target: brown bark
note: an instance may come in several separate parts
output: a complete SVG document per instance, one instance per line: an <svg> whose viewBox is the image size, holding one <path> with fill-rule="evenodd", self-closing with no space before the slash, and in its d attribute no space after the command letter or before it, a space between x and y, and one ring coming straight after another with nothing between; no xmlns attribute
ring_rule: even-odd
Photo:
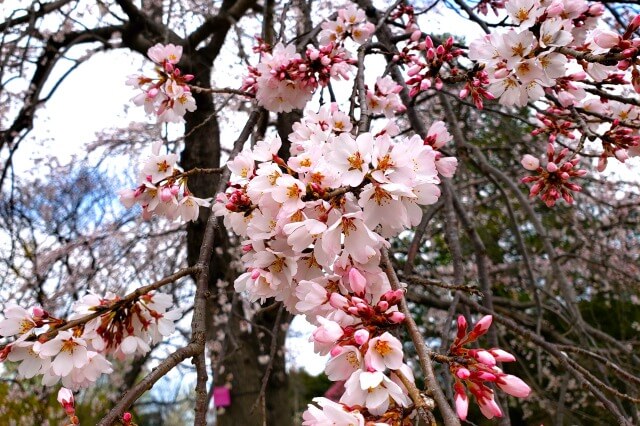
<svg viewBox="0 0 640 426"><path fill-rule="evenodd" d="M291 425L293 416L290 408L284 358L284 332L277 331L277 352L265 395L266 401L251 412L251 408L258 397L266 367L258 362L258 357L267 353L271 343L271 336L263 330L272 330L277 309L268 312L253 319L256 325L247 330L242 329L242 321L245 316L242 303L234 294L233 282L237 272L229 268L231 258L228 252L228 238L224 226L220 226L210 266L209 290L212 296L207 301L207 314L212 321L207 324L207 340L211 341L216 339L219 331L224 332L226 341L220 370L214 372L215 385L232 384L231 394L232 404L217 415L217 425ZM197 167L219 167L221 137L212 94L194 93L198 108L195 112L186 115L186 129L185 148L182 153L181 164L185 170ZM188 256L190 266L197 261L209 210L202 209L203 213L198 221L189 224L187 231ZM188 71L196 76L194 83L201 87L210 87L211 69L207 56L194 52L188 62L195 65ZM203 174L190 177L189 188L197 197L213 197L220 176ZM227 300L233 301L228 324L214 325L213 318L223 313L217 295L221 290L217 285L220 279L227 283Z"/></svg>

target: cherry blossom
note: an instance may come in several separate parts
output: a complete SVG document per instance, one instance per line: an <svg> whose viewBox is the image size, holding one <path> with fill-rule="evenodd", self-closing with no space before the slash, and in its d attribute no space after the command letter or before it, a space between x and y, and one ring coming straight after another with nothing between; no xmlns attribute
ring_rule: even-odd
<svg viewBox="0 0 640 426"><path fill-rule="evenodd" d="M124 189L120 191L120 201L126 208L130 208L137 204L142 206L143 218L149 219L155 214L163 216L171 220L175 220L180 217L183 221L194 221L198 219L201 207L208 207L210 201L193 196L187 187L188 179L177 165L178 155L171 153L161 155L162 142L158 141L152 145L151 155L143 162L138 180L138 187L134 189Z"/></svg>
<svg viewBox="0 0 640 426"><path fill-rule="evenodd" d="M133 75L127 80L127 84L143 91L133 99L134 104L144 107L148 114L155 114L159 122L181 122L185 113L196 109L195 101L187 83L195 77L189 74L183 75L175 65L179 62L182 55L182 47L171 44L164 45L156 44L147 50L147 56L158 65L155 70L157 74L155 78Z"/></svg>
<svg viewBox="0 0 640 426"><path fill-rule="evenodd" d="M3 311L6 318L3 322L9 331L17 330L16 339L3 348L1 361L18 362L18 375L22 378L32 378L42 374L42 385L52 386L60 382L67 388L74 390L90 387L104 374L110 374L113 370L111 363L105 356L110 354L119 359L134 355L144 355L151 350L150 343L156 343L175 331L175 322L183 316L180 309L169 310L173 303L170 296L159 293L148 293L126 301L110 293L102 297L89 292L74 304L70 321L80 321L77 326L69 328L68 322L54 317L39 307L35 307L28 311L15 305L7 305ZM29 321L29 327L15 327L19 318ZM110 309L119 309L119 315L110 315ZM97 310L105 313L94 318ZM36 340L29 339L36 334Z"/></svg>
<svg viewBox="0 0 640 426"><path fill-rule="evenodd" d="M345 405L334 402L326 398L318 397L312 400L322 408L310 405L308 410L303 413L303 426L345 425L364 426L365 422L364 417L356 410L349 410Z"/></svg>

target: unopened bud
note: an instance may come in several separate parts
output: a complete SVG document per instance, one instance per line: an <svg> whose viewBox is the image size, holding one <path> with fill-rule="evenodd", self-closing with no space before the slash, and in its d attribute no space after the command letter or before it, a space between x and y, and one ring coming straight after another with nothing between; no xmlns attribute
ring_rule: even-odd
<svg viewBox="0 0 640 426"><path fill-rule="evenodd" d="M358 329L354 334L354 339L358 345L362 345L366 343L369 339L369 332L365 329Z"/></svg>
<svg viewBox="0 0 640 426"><path fill-rule="evenodd" d="M398 311L394 311L388 316L388 320L394 324L398 324L402 323L405 319L405 314L402 314L404 313Z"/></svg>

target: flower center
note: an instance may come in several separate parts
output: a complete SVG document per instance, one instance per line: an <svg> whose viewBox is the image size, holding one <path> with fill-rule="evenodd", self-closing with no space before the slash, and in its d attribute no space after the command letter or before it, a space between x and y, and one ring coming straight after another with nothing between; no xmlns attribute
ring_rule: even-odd
<svg viewBox="0 0 640 426"><path fill-rule="evenodd" d="M378 340L374 346L375 351L379 353L383 357L387 355L392 352L392 348L389 345L387 341L379 340Z"/></svg>
<svg viewBox="0 0 640 426"><path fill-rule="evenodd" d="M359 152L356 152L347 158L350 166L350 170L362 170L362 166L364 162Z"/></svg>

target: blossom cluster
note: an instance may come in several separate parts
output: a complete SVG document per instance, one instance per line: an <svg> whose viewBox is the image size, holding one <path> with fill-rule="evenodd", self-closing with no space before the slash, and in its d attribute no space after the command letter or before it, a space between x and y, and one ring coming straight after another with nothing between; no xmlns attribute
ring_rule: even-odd
<svg viewBox="0 0 640 426"><path fill-rule="evenodd" d="M505 373L495 365L499 362L515 362L515 357L506 351L496 348L486 350L481 348L477 349L468 349L463 346L474 342L488 331L492 321L492 316L488 315L481 318L475 325L471 331L467 332L467 322L464 316L459 316L457 322L457 335L449 351L449 355L453 357L456 361L450 362L449 367L455 381L454 385L456 410L458 415L462 420L466 420L468 411L469 401L465 388L474 396L483 415L490 419L503 416L501 410L494 399L494 391L484 383L493 383L503 391L515 397L526 398L530 393L531 389L518 377Z"/></svg>
<svg viewBox="0 0 640 426"><path fill-rule="evenodd" d="M261 53L260 63L255 67L249 67L249 75L245 78L242 89L254 94L259 104L270 111L279 112L286 112L296 109L302 109L311 98L316 89L320 86L326 86L330 79L348 78L348 73L353 63L348 51L341 45L331 44L318 48L308 46L305 57L296 52L295 44L286 45L279 43L272 49L266 45L258 46L257 50Z"/></svg>
<svg viewBox="0 0 640 426"><path fill-rule="evenodd" d="M195 101L187 83L193 80L194 76L189 74L182 74L180 69L175 66L180 61L182 54L182 46L157 44L148 49L147 56L157 65L155 78L142 75L131 75L125 83L143 92L133 98L133 102L139 106L144 106L146 114L155 114L159 122L181 122L185 113L196 109Z"/></svg>
<svg viewBox="0 0 640 426"><path fill-rule="evenodd" d="M113 294L100 297L94 294L87 294L74 304L73 312L68 321L56 318L40 307L34 307L28 310L11 303L5 305L3 311L4 319L0 321L0 336L7 338L16 337L13 341L0 348L0 361L18 362L17 377L29 379L41 374L44 386L53 386L60 382L67 388L75 390L90 386L103 374L112 373L111 363L104 355L110 355L118 359L123 359L136 355L142 355L150 351L150 343L158 343L162 337L172 334L175 329L174 321L181 317L181 311L177 309L169 310L172 305L172 296L160 293L149 293L132 300L119 298Z"/></svg>
<svg viewBox="0 0 640 426"><path fill-rule="evenodd" d="M295 45L278 43L272 48L261 41L254 50L262 55L257 66L249 68L249 75L245 78L242 89L254 94L259 104L268 110L276 112L286 112L296 109L303 109L318 87L325 87L331 79L348 79L351 69L356 62L345 46L345 39L350 38L359 43L365 42L372 34L375 28L366 18L364 12L354 6L340 10L335 21L323 22L319 47L307 46L304 57L297 52Z"/></svg>
<svg viewBox="0 0 640 426"><path fill-rule="evenodd" d="M290 136L291 154L287 161L277 156L281 143L277 137L261 141L252 149L246 149L227 164L233 173L227 191L218 195L214 209L217 215L224 216L225 224L244 239L242 259L247 271L235 280L235 289L248 295L251 300L264 300L271 297L283 302L290 312L303 314L317 327L311 338L316 352L331 355L326 371L332 381L344 380L346 389L338 404L322 398L304 414L305 425L344 422L358 424L377 418L404 418L411 404L406 389L395 372L400 370L409 381L413 376L410 369L404 362L402 343L389 332L405 320L398 307L403 291L393 290L380 266L381 252L388 244L385 240L420 222L421 206L435 203L440 195L438 170L451 175L455 169L455 160L440 156L436 150L452 138L440 121L431 127L427 141L419 137L395 138L397 129L392 123L376 134L365 132L353 137L351 121L333 104L321 108L318 113L307 111L302 121L294 125Z"/></svg>
<svg viewBox="0 0 640 426"><path fill-rule="evenodd" d="M161 154L162 142L159 141L153 144L151 154L142 165L138 180L138 186L133 189L121 189L119 199L125 207L130 208L138 203L142 208L142 218L149 219L155 214L163 216L171 220L180 218L184 221L194 221L198 219L200 206L209 207L209 201L193 196L187 186L187 177L177 166L178 155L173 153Z"/></svg>
<svg viewBox="0 0 640 426"><path fill-rule="evenodd" d="M583 169L578 169L579 157L575 156L570 159L565 158L569 152L569 148L565 148L556 155L554 145L548 143L547 156L547 163L545 167L542 167L538 158L528 154L523 157L522 164L525 169L536 172L536 175L524 177L522 183L534 183L530 190L530 198L539 195L548 207L554 206L557 200L562 197L568 204L572 204L574 199L571 193L581 191L581 187L574 183L570 182L570 179L585 176L587 172Z"/></svg>
<svg viewBox="0 0 640 426"><path fill-rule="evenodd" d="M447 68L450 74L455 75L458 71L454 65L454 61L458 56L462 55L463 51L454 45L453 37L449 37L444 43L436 45L429 35L423 39L421 30L415 30L411 35L409 43L399 53L394 56L394 61L408 65L406 85L410 88L410 95L414 96L423 91L430 89L432 86L439 90L444 86L441 77L445 68Z"/></svg>
<svg viewBox="0 0 640 426"><path fill-rule="evenodd" d="M384 77L378 77L374 86L374 90L367 88L366 96L367 106L370 112L380 114L384 114L385 117L390 118L392 117L397 113L405 112L406 108L399 95L402 90L402 86L398 85L389 75Z"/></svg>
<svg viewBox="0 0 640 426"><path fill-rule="evenodd" d="M558 137L574 140L578 138L599 142L602 147L597 169L603 171L611 157L623 163L629 156L638 155L640 137L637 130L640 110L635 101L627 103L609 98L622 99L635 96L629 90L640 87L635 62L640 52L640 40L635 33L640 25L640 16L635 16L622 35L600 27L598 23L604 11L604 6L598 3L590 4L583 0L569 1L507 0L503 6L515 27L503 32L494 32L470 43L468 57L483 67L486 78L482 81L476 79L476 87L465 86L460 97L466 96L469 90L485 90L505 105L525 106L529 102L546 97L548 106L537 114L537 128L532 134L547 134L551 143L555 143ZM562 180L550 186L550 196L545 199L547 205L552 205L560 195L566 200L573 200L569 192L577 190L560 183L567 178L566 172ZM540 186L533 186L532 195L536 195ZM602 87L601 93L593 91L593 87ZM481 105L475 96L476 105Z"/></svg>
<svg viewBox="0 0 640 426"><path fill-rule="evenodd" d="M604 13L604 7L600 4L589 5L585 0L571 1L540 2L536 0L510 0L505 3L505 8L512 21L518 26L503 33L494 32L472 42L469 48L469 58L483 64L489 76L490 86L488 90L495 96L500 98L500 103L507 105L524 106L528 101L540 99L545 93L545 88L554 88L557 79L565 77L568 73L568 63L575 58L564 53L560 48L567 47L575 48L586 53L599 53L597 42L589 44L589 40L598 40L596 27L599 17ZM586 62L582 64L590 76L597 81L601 81L614 68L595 62Z"/></svg>
<svg viewBox="0 0 640 426"><path fill-rule="evenodd" d="M339 44L348 38L352 38L356 42L363 45L371 36L375 30L375 26L367 20L365 12L361 9L354 5L350 5L345 8L338 10L336 21L326 21L321 24L322 30L319 34L319 42L324 45L335 43Z"/></svg>

